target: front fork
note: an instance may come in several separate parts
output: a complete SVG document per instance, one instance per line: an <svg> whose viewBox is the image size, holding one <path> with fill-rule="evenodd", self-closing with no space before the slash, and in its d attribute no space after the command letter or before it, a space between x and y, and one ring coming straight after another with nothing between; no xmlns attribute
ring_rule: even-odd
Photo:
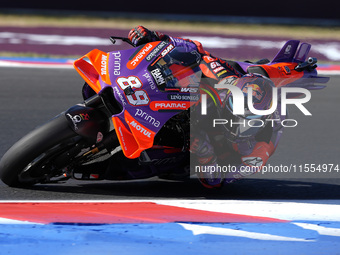
<svg viewBox="0 0 340 255"><path fill-rule="evenodd" d="M111 87L103 90L100 94L96 94L91 97L87 99L81 104L76 105L72 107L65 112L67 119L72 130L79 135L87 140L90 144L98 144L102 142L105 137L104 137L110 130L112 126L111 119L112 115L121 112L122 108L116 100L113 94L113 91ZM107 147L110 144L106 143Z"/></svg>
<svg viewBox="0 0 340 255"><path fill-rule="evenodd" d="M84 161L92 156L105 149L110 152L120 145L115 130L110 131L111 123L110 124L112 114L105 103L102 96L96 94L92 97L84 101L84 103L76 105L68 109L65 113L65 115L68 121L70 128L82 138L84 144L80 145L79 144L64 155L60 155L58 162L59 161L69 162L76 161L75 163L80 161ZM90 149L83 154L81 154L81 150L85 147L90 147Z"/></svg>

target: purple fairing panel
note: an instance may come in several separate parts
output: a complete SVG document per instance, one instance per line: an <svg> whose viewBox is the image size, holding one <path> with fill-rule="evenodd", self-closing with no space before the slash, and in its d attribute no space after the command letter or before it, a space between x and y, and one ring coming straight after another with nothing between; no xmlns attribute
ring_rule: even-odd
<svg viewBox="0 0 340 255"><path fill-rule="evenodd" d="M116 100L123 106L122 112L116 115L122 122L126 124L125 117L125 112L128 112L134 119L153 132L157 133L161 128L171 117L188 108L199 99L199 87L201 72L196 68L200 60L195 52L188 47L183 47L183 43L178 43L159 41L146 44L136 48L125 50L109 52L108 65L109 74L111 85L101 82L102 89L109 86L112 86ZM182 71L188 69L186 73Z"/></svg>
<svg viewBox="0 0 340 255"><path fill-rule="evenodd" d="M274 58L271 63L284 62L295 62L295 61L294 57L300 43L300 41L296 40L289 40L291 41L287 41L285 44Z"/></svg>
<svg viewBox="0 0 340 255"><path fill-rule="evenodd" d="M299 48L296 54L295 59L296 61L300 62L304 62L306 59L309 52L311 48L311 45L307 43L302 43Z"/></svg>

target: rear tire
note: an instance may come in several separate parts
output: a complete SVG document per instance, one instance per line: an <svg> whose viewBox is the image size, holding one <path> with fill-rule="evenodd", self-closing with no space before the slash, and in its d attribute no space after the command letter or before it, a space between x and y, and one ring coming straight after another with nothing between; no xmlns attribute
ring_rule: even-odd
<svg viewBox="0 0 340 255"><path fill-rule="evenodd" d="M20 175L26 167L38 157L51 148L77 135L70 127L65 115L61 114L49 122L42 126L34 130L22 138L11 147L4 155L0 162L0 179L6 184L13 187L31 185L38 182L34 180L21 180Z"/></svg>

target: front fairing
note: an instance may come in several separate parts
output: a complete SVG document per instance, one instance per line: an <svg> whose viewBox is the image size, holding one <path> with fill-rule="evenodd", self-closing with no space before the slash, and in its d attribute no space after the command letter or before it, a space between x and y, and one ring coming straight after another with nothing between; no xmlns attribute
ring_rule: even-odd
<svg viewBox="0 0 340 255"><path fill-rule="evenodd" d="M122 112L113 116L112 119L124 153L129 158L135 158L139 156L142 151L152 147L155 135L170 118L182 111L188 109L191 105L199 100L199 86L201 74L198 66L199 60L195 53L191 54L192 58L185 56L181 59L182 54L181 49L176 49L171 43L165 42L151 42L134 49L111 52L107 54L107 68L110 84L104 79L100 78L99 82L102 90L109 86L112 86L116 100L122 105ZM177 76L172 81L177 81L172 83L168 82L169 88L161 81L170 80L165 71L165 69L170 70L167 65L171 62L177 68L172 68L172 77Z"/></svg>

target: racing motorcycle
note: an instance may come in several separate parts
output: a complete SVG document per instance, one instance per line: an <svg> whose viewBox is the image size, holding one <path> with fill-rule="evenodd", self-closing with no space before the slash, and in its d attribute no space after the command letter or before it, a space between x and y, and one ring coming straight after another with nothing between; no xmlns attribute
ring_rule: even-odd
<svg viewBox="0 0 340 255"><path fill-rule="evenodd" d="M135 48L125 50L106 52L94 49L74 62L74 67L85 81L83 88L84 101L63 112L45 124L37 128L18 141L5 153L0 162L0 179L9 186L25 186L40 183L49 183L62 182L70 178L82 180L121 180L147 178L153 176L158 176L165 179L184 179L189 177L190 111L198 107L200 101L201 87L204 82L200 68L201 55L197 52L184 52L170 42L159 41L148 43ZM317 76L316 58L306 58L312 45L294 40L286 43L273 60L263 59L254 63L231 61L227 62L242 74L251 73L258 73L273 79L276 87L285 86L303 87L311 90L324 88L324 85L314 85L318 83L326 83L329 78ZM122 40L132 45L127 38L111 36L110 40L114 43L118 40ZM111 167L95 167L110 159Z"/></svg>

